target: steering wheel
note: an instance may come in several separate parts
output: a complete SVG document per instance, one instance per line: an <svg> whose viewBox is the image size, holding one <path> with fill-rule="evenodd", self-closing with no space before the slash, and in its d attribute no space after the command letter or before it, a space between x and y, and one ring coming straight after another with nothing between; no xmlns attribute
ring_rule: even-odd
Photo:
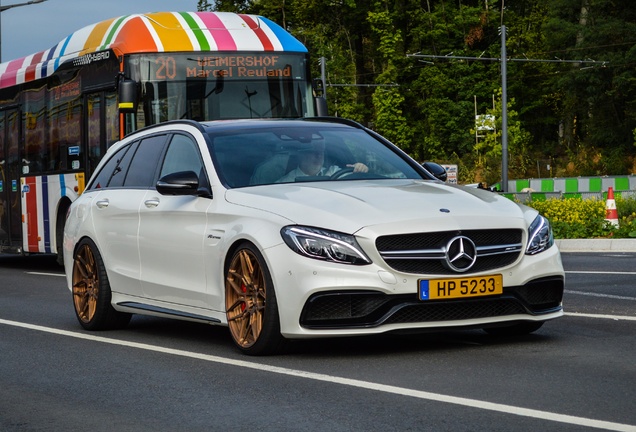
<svg viewBox="0 0 636 432"><path fill-rule="evenodd" d="M354 168L352 167L347 167L337 171L333 174L330 176L330 180L335 180L354 172Z"/></svg>

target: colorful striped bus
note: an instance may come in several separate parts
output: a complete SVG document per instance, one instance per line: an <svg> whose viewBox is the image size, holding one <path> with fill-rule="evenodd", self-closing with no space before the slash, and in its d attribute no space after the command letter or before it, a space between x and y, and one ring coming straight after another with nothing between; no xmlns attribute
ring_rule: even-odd
<svg viewBox="0 0 636 432"><path fill-rule="evenodd" d="M27 254L40 253L60 253L65 216L70 203L82 193L86 181L109 145L138 128L174 119L208 120L238 118L309 117L315 115L316 105L310 78L307 48L280 26L261 16L207 12L160 12L125 16L107 20L76 31L50 49L19 59L0 64L0 252Z"/></svg>

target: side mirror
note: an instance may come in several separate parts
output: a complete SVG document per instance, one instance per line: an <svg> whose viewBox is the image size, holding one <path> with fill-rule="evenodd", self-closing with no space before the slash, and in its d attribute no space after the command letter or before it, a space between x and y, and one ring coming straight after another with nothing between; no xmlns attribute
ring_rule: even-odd
<svg viewBox="0 0 636 432"><path fill-rule="evenodd" d="M133 80L127 79L120 79L118 86L118 92L119 106L118 104L119 111L124 113L135 112L137 107L137 82Z"/></svg>
<svg viewBox="0 0 636 432"><path fill-rule="evenodd" d="M445 168L438 164L433 162L425 162L421 165L437 179L445 183L447 179L447 173Z"/></svg>
<svg viewBox="0 0 636 432"><path fill-rule="evenodd" d="M156 188L159 193L163 195L198 195L199 180L196 174L192 171L183 171L166 175L159 180L156 185Z"/></svg>
<svg viewBox="0 0 636 432"><path fill-rule="evenodd" d="M323 97L316 97L315 100L316 107L316 111L317 115L322 117L329 116L327 102L325 98Z"/></svg>

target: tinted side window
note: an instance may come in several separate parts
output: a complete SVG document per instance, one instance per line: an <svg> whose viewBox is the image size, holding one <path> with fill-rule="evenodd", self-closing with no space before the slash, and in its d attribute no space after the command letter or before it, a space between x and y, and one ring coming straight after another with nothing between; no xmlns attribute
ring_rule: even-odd
<svg viewBox="0 0 636 432"><path fill-rule="evenodd" d="M123 157L119 163L112 176L108 184L108 188L117 187L122 187L125 179L128 168L140 142L138 141L132 143L130 149Z"/></svg>
<svg viewBox="0 0 636 432"><path fill-rule="evenodd" d="M203 165L199 152L197 143L189 136L177 134L173 136L164 160L160 175L160 178L168 174L184 171L192 171L198 175L200 175Z"/></svg>
<svg viewBox="0 0 636 432"><path fill-rule="evenodd" d="M158 135L145 138L141 141L130 164L124 183L124 187L132 187L151 188L154 184L155 175L159 166L159 162L164 146L166 135Z"/></svg>
<svg viewBox="0 0 636 432"><path fill-rule="evenodd" d="M104 188L112 186L111 180L118 178L120 186L123 181L123 174L120 164L127 156L129 161L137 142L123 147L112 156L97 174L92 183L86 188L89 190ZM113 183L117 183L116 179Z"/></svg>

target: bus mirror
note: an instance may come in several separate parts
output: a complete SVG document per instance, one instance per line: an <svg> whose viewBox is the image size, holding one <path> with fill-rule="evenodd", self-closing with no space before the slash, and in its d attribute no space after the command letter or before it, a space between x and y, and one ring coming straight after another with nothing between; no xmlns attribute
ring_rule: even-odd
<svg viewBox="0 0 636 432"><path fill-rule="evenodd" d="M312 87L315 103L316 108L316 112L318 116L328 116L328 109L324 84L322 80L316 77L312 82Z"/></svg>
<svg viewBox="0 0 636 432"><path fill-rule="evenodd" d="M119 101L119 112L136 112L137 96L137 85L136 81L128 79L123 79L119 81L118 95Z"/></svg>
<svg viewBox="0 0 636 432"><path fill-rule="evenodd" d="M320 97L324 97L324 86L322 80L319 78L314 78L312 81L312 87L313 93L316 98Z"/></svg>
<svg viewBox="0 0 636 432"><path fill-rule="evenodd" d="M315 99L316 107L316 111L318 116L328 116L328 108L326 99L323 97L316 97Z"/></svg>

